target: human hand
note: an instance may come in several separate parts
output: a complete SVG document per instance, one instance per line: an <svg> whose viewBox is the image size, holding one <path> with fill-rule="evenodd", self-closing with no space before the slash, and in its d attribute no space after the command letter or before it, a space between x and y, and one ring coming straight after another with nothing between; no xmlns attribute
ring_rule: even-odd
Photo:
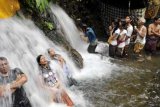
<svg viewBox="0 0 160 107"><path fill-rule="evenodd" d="M0 97L2 97L4 92L4 91L3 87L0 87Z"/></svg>
<svg viewBox="0 0 160 107"><path fill-rule="evenodd" d="M0 87L0 97L4 96L6 89L7 86L3 85L1 86Z"/></svg>
<svg viewBox="0 0 160 107"><path fill-rule="evenodd" d="M110 25L109 27L109 31L112 31L112 27Z"/></svg>
<svg viewBox="0 0 160 107"><path fill-rule="evenodd" d="M138 32L138 30L137 26L134 26L135 31Z"/></svg>

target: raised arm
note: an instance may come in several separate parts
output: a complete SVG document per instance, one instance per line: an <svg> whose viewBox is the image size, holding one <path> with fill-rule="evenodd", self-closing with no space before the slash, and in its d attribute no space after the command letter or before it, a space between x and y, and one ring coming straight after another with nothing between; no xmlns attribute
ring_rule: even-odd
<svg viewBox="0 0 160 107"><path fill-rule="evenodd" d="M18 75L17 76L17 77L15 81L10 84L10 88L13 89L19 88L20 87L25 83L27 82L27 76L24 74L20 74Z"/></svg>
<svg viewBox="0 0 160 107"><path fill-rule="evenodd" d="M160 36L160 32L159 34L160 30L160 28L158 32L155 31L155 29L153 29L153 25L151 24L150 24L148 30L148 34L151 36Z"/></svg>
<svg viewBox="0 0 160 107"><path fill-rule="evenodd" d="M141 31L137 29L136 30L140 37L142 38L146 35L147 31L146 27L143 27L142 31Z"/></svg>

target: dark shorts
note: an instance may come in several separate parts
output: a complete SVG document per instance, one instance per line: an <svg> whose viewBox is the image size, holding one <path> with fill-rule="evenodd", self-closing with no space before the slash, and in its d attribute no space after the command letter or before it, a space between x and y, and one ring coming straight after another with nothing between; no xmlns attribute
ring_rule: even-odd
<svg viewBox="0 0 160 107"><path fill-rule="evenodd" d="M116 50L117 46L114 46L110 44L109 47L109 56L111 57L115 57L116 54Z"/></svg>
<svg viewBox="0 0 160 107"><path fill-rule="evenodd" d="M13 107L32 107L28 98L26 95L26 94L23 88L19 88L21 89L17 89L13 95L14 103L13 102Z"/></svg>
<svg viewBox="0 0 160 107"><path fill-rule="evenodd" d="M88 50L89 53L96 53L95 50L97 46L98 45L89 45L87 50Z"/></svg>
<svg viewBox="0 0 160 107"><path fill-rule="evenodd" d="M15 102L14 101L13 107L32 107L29 101L30 100L20 100L22 101L17 102L19 101Z"/></svg>
<svg viewBox="0 0 160 107"><path fill-rule="evenodd" d="M145 49L147 51L151 52L152 53L156 51L157 43L158 39L156 38L152 38L148 37L146 42Z"/></svg>

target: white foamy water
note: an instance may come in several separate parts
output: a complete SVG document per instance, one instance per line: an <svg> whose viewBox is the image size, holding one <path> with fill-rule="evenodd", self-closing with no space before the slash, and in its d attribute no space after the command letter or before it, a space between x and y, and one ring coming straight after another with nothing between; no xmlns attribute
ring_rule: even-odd
<svg viewBox="0 0 160 107"><path fill-rule="evenodd" d="M43 32L38 29L33 23L32 21L25 19L19 19L15 17L15 18L4 20L0 20L0 51L0 56L3 56L7 58L10 64L11 68L19 67L26 74L28 78L28 82L25 85L25 89L33 107L58 107L60 106L65 107L65 105L61 104L50 104L52 103L48 92L40 87L38 83L39 81L37 77L38 77L39 72L36 60L36 57L40 54L45 54L47 57L47 49L51 47L53 47L57 53L63 54L65 58L67 55L62 48L59 47L55 45L48 39L44 36ZM75 104L78 104L82 106L82 107L85 106L85 102L82 95L80 91L79 91L75 94L74 92L69 89L66 88L66 89L70 96L73 100ZM0 107L4 107L2 103ZM80 99L80 101L79 101L75 99ZM73 63L70 60L71 64ZM4 103L9 103L10 102L6 102Z"/></svg>
<svg viewBox="0 0 160 107"><path fill-rule="evenodd" d="M58 33L62 34L70 43L72 47L76 49L81 50L83 47L84 42L82 41L80 41L80 33L76 26L74 22L62 8L57 5L52 5L51 8L55 22L57 25L57 27Z"/></svg>
<svg viewBox="0 0 160 107"><path fill-rule="evenodd" d="M75 73L76 78L82 79L91 78L96 78L94 77L100 78L105 75L105 76L107 75L109 76L112 70L115 69L116 65L112 64L109 60L110 59L106 57L103 59L101 59L101 56L97 54L91 54L87 52L87 48L89 44L81 40L78 29L76 27L74 22L66 13L63 9L56 5L52 5L51 8L51 9L53 13L56 17L57 19L55 20L59 29L59 26L62 33L63 32L66 38L70 41L72 46L79 51L79 52L82 56L84 60L84 67L81 71L80 73Z"/></svg>

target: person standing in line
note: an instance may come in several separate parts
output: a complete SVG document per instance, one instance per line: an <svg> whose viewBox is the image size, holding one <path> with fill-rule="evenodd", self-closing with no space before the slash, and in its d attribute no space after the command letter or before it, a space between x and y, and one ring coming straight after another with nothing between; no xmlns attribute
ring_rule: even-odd
<svg viewBox="0 0 160 107"><path fill-rule="evenodd" d="M114 32L117 32L118 36L117 41L117 56L122 57L123 57L124 50L125 46L125 42L127 33L127 30L125 28L125 24L123 22L119 22L119 28Z"/></svg>
<svg viewBox="0 0 160 107"><path fill-rule="evenodd" d="M148 32L146 44L145 48L146 52L148 55L147 60L151 60L151 54L155 54L156 53L157 43L158 40L160 36L160 17L155 17L154 20L154 22L150 24L148 28Z"/></svg>
<svg viewBox="0 0 160 107"><path fill-rule="evenodd" d="M145 21L146 22L144 18L140 17L142 18L139 18L138 23L138 27L139 25L138 29L135 25L135 28L134 28L136 32L136 38L134 47L134 51L137 55L138 53L138 61L142 61L145 59L141 57L143 56L142 55L141 52L142 54L142 49L143 49L146 42L146 39L147 29L144 25Z"/></svg>
<svg viewBox="0 0 160 107"><path fill-rule="evenodd" d="M125 20L127 28L127 31L125 44L124 53L123 52L124 56L128 56L129 51L128 53L129 50L129 47L131 38L133 31L133 26L131 24L132 20L130 16L126 16Z"/></svg>

